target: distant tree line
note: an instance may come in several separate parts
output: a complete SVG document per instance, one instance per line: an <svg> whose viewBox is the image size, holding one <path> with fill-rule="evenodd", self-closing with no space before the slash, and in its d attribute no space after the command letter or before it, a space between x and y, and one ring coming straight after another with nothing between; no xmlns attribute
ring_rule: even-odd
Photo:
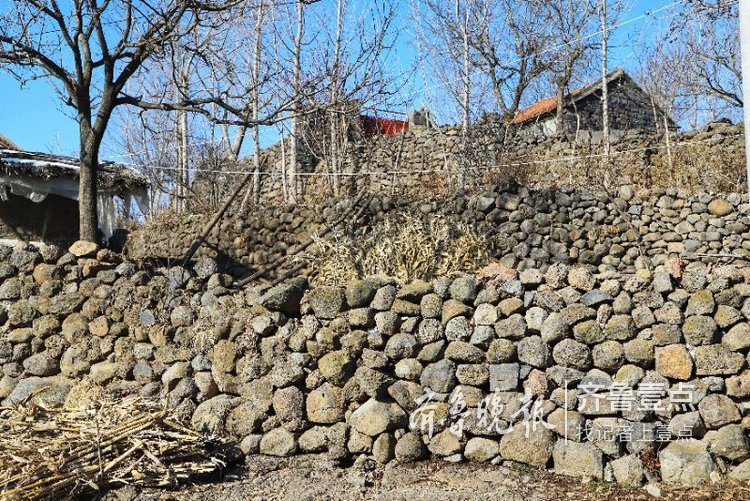
<svg viewBox="0 0 750 501"><path fill-rule="evenodd" d="M422 100L443 123L460 123L463 131L489 113L508 123L521 108L548 94L557 97L557 121L561 123L565 97L573 87L600 77L606 41L620 54L627 48L638 54L630 68L663 108L682 122L696 126L702 121L725 116L736 117L741 105L737 1L727 0L688 0L640 20L656 32L619 28L632 12L626 0L305 0L8 0L9 8L0 13L0 68L23 82L35 79L49 80L80 127L80 237L96 241L96 170L104 142L117 145L127 153L124 163L135 164L152 180L152 209L168 204L179 210L186 210L196 172L204 172L211 185L226 183L224 172L248 151L242 167L255 173L243 201L259 201L264 170L260 147L281 138L281 181L285 198L293 204L300 198L299 155L306 137L303 130L306 117L323 115L324 132L315 137L324 144L315 151L331 174L340 171L349 136L347 116L368 109L404 110ZM399 51L408 46L416 48L413 68L404 68ZM339 176L331 176L331 189L340 194Z"/></svg>

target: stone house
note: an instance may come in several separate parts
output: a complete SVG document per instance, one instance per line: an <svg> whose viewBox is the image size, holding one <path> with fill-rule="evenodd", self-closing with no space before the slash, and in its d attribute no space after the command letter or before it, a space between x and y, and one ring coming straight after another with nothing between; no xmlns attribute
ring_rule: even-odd
<svg viewBox="0 0 750 501"><path fill-rule="evenodd" d="M607 80L610 129L615 136L627 130L637 130L653 132L663 132L666 127L675 131L678 127L671 117L660 108L655 99L641 88L623 69L619 68L608 75ZM566 97L563 120L565 134L585 131L593 136L603 130L602 111L602 85L600 79L570 92ZM513 124L517 125L521 134L550 137L558 134L556 118L557 98L551 97L540 101L518 112L513 120Z"/></svg>
<svg viewBox="0 0 750 501"><path fill-rule="evenodd" d="M12 142L5 140L0 147L0 239L51 242L64 244L77 240L79 228L78 194L79 186L79 170L78 159L74 158L19 150ZM98 211L99 227L103 241L108 241L113 235L117 226L117 202L122 203L127 209L134 199L143 213L147 208L147 178L124 166L110 162L101 162L98 171Z"/></svg>

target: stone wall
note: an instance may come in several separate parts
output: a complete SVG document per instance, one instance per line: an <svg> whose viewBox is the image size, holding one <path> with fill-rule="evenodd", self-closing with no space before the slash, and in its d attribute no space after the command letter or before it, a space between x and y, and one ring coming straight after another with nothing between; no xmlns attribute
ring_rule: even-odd
<svg viewBox="0 0 750 501"><path fill-rule="evenodd" d="M570 184L581 187L602 186L604 172L601 163L601 131L594 129L571 130L560 138L548 138L534 134L519 134L491 122L472 126L467 139L462 138L460 127L415 128L394 136L382 136L349 142L342 162L336 168L343 193L365 189L378 193L397 194L416 194L428 192L443 195L466 185L484 186L489 178L515 179L521 182L548 185ZM665 134L624 126L612 132L613 158L609 174L612 184L634 183L641 187L678 187L695 190L744 191L744 127L717 122L699 131ZM325 156L317 158L300 152L302 163L298 171L306 174L297 180L302 199L317 199L332 195L334 176ZM262 200L282 198L283 193L281 181L282 159L278 144L265 151L269 173L262 177ZM640 120L630 115L642 113L642 108L625 107L617 119L626 122ZM224 189L231 191L231 182Z"/></svg>
<svg viewBox="0 0 750 501"><path fill-rule="evenodd" d="M443 199L415 199L402 196L376 195L358 221L350 221L338 231L369 232L390 212L404 212L428 219L439 216L454 224L469 224L478 234L488 237L490 258L519 269L538 268L545 270L552 263L593 265L602 271L633 272L637 269L662 264L670 256L692 259L703 258L705 254L725 254L745 258L750 256L750 209L746 194L719 195L707 193L691 194L683 190L640 190L628 184L612 194L568 188L551 189L522 187L512 183L498 183L491 188L473 193L462 191ZM336 219L351 201L330 201L321 207L291 206L251 208L231 213L214 230L198 256L217 258L224 271L236 276L247 275L287 252L289 248L306 241ZM176 216L151 221L131 235L127 251L132 258L164 257L175 261L181 258L208 218ZM295 264L290 260L281 272Z"/></svg>
<svg viewBox="0 0 750 501"><path fill-rule="evenodd" d="M102 392L162 398L199 431L233 436L246 454L288 455L321 452L343 461L367 454L379 462L416 460L429 457L549 467L561 474L639 485L643 480L698 484L729 477L750 479L748 436L750 275L736 266L711 266L672 259L626 276L612 270L554 264L543 271L531 267L520 272L498 263L474 276L399 285L384 277L372 277L346 286L308 288L304 277L267 289L232 290L214 261L202 258L192 268L143 268L112 253L76 243L65 255L57 248L0 247L0 296L3 327L0 337L0 398L3 404L76 405Z"/></svg>

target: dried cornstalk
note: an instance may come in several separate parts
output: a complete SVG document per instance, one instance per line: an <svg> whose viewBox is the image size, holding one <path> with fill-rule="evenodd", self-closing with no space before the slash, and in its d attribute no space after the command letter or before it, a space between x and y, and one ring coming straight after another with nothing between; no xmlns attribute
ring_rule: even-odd
<svg viewBox="0 0 750 501"><path fill-rule="evenodd" d="M115 402L104 402L93 408L82 410L44 409L34 406L20 406L12 408L0 408L0 473L0 499L54 499L67 498L123 485L150 487L174 486L187 479L221 470L225 466L223 450L227 448L220 440L208 438L183 426L155 402L137 398L130 398Z"/></svg>

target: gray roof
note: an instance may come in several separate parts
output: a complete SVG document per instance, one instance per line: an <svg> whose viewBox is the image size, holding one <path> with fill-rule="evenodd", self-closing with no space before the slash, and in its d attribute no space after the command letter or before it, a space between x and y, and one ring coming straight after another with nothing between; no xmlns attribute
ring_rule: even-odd
<svg viewBox="0 0 750 501"><path fill-rule="evenodd" d="M0 174L26 176L43 179L78 179L80 170L78 158L12 149L0 149ZM98 188L121 193L148 188L148 182L146 177L130 168L113 162L101 161L97 170Z"/></svg>

